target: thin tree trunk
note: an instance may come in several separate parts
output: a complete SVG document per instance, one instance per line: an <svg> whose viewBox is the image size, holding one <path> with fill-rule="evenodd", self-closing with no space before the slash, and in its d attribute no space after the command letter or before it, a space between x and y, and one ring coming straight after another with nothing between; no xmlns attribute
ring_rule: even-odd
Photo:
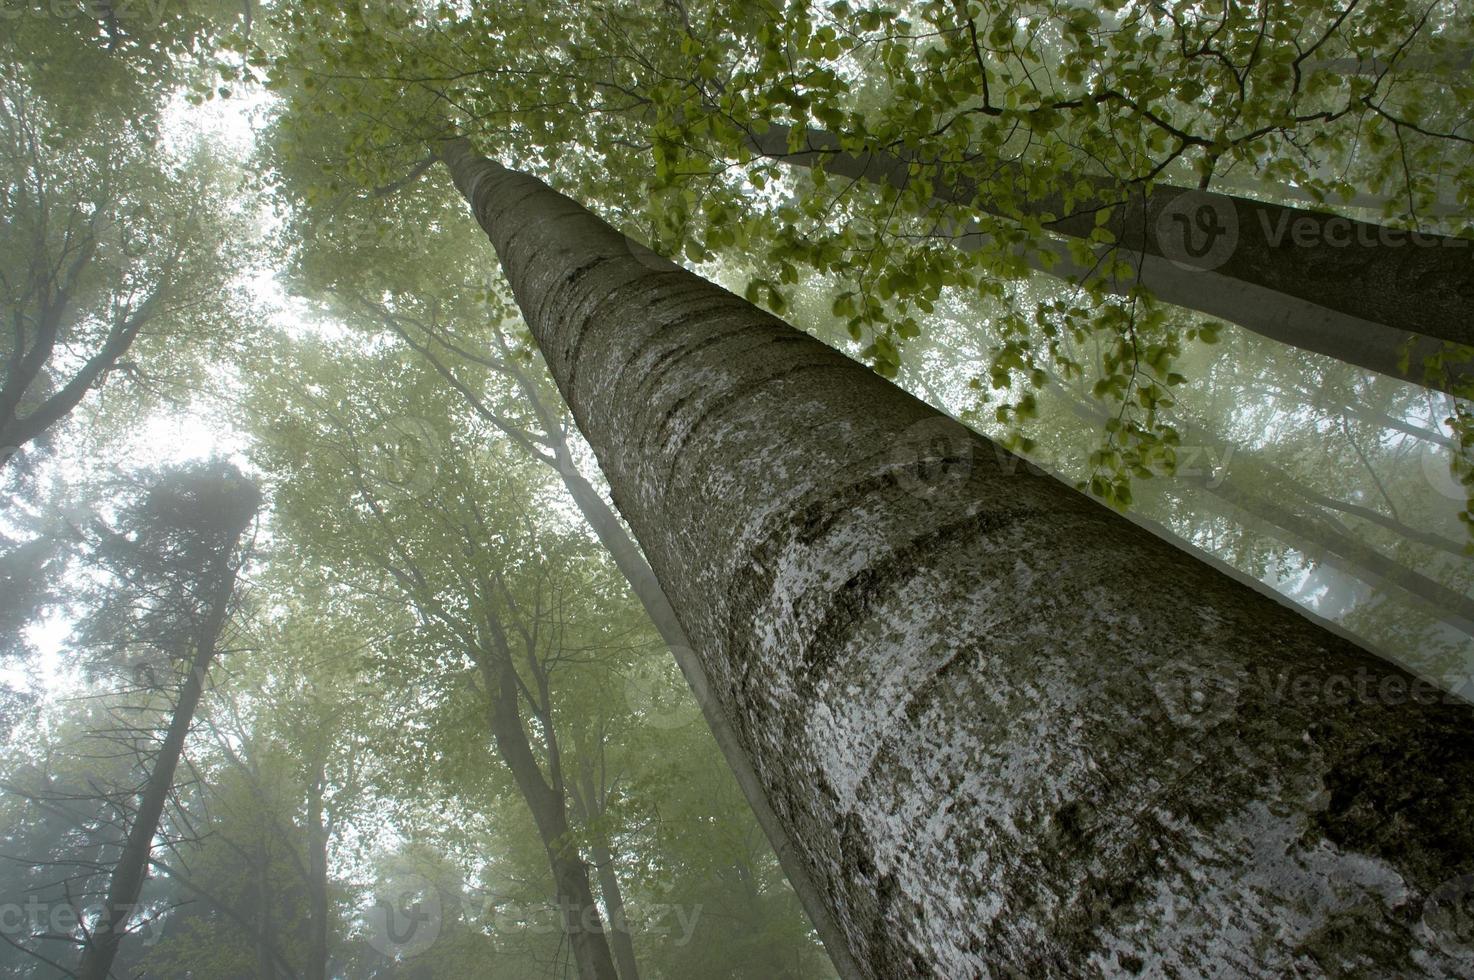
<svg viewBox="0 0 1474 980"><path fill-rule="evenodd" d="M503 657L496 667L483 655L476 657L488 687L492 733L499 753L511 772L533 818L552 873L565 935L569 938L581 980L619 980L585 865L571 838L564 793L560 786L549 785L539 766L522 723L518 702L518 683L510 657Z"/></svg>
<svg viewBox="0 0 1474 980"><path fill-rule="evenodd" d="M623 904L622 892L615 872L613 855L601 836L596 834L591 853L596 870L610 925L610 940L617 966L620 980L639 980L638 962L635 955L632 935Z"/></svg>
<svg viewBox="0 0 1474 980"><path fill-rule="evenodd" d="M1474 241L1433 234L1410 239L1409 233L1338 216L1213 192L1160 185L1149 194L1100 178L1068 174L1062 184L1089 183L1096 198L1067 204L1060 194L1012 199L1020 214L1066 216L1043 224L1046 231L1087 240L1095 228L1095 212L1103 204L1117 202L1106 225L1115 237L1114 253L1136 270L1130 279L1107 281L1112 292L1123 293L1139 281L1163 300L1229 321L1274 340L1324 354L1367 369L1449 392L1474 380L1474 363L1445 363L1446 377L1424 371L1424 359L1441 353L1445 342L1474 348ZM979 183L966 174L949 174L934 163L880 150L843 152L838 136L809 128L797 153L788 151L789 126L775 125L749 139L752 151L793 166L822 166L828 173L900 188L919 173L932 179L937 206L964 205L1009 218L1011 212L1000 200L978 195ZM1045 242L1052 265L1030 249L1022 252L1036 270L1077 281L1092 269L1076 262L1061 242ZM1201 217L1222 231L1194 235L1193 249L1184 248L1177 212L1189 223ZM992 179L1009 178L1023 184L1022 166L994 161L985 165ZM961 233L965 243L977 248L977 231L971 225ZM1191 252L1217 242L1199 259Z"/></svg>
<svg viewBox="0 0 1474 980"><path fill-rule="evenodd" d="M621 980L639 980L639 971L632 936L625 910L622 892L615 869L614 858L602 820L605 813L602 795L597 791L587 757L581 753L578 792L572 795L576 815L588 831L591 841L590 849L609 921L610 941Z"/></svg>
<svg viewBox="0 0 1474 980"><path fill-rule="evenodd" d="M1348 563L1348 573L1370 584L1394 586L1427 608L1430 613L1462 632L1474 637L1474 600L1467 595L1389 557L1328 521L1324 516L1319 519L1285 502L1286 492L1317 505L1361 517L1366 509L1336 501L1300 484L1285 472L1256 461L1255 465L1266 473L1268 494L1250 489L1225 464L1217 474L1186 467L1171 479L1199 489L1289 534L1286 543L1296 547L1315 560L1334 555ZM1108 417L1097 407L1061 387L1075 415L1097 426ZM1450 544L1438 536L1416 531L1409 539L1451 551ZM1227 460L1230 454L1224 443L1214 442L1218 460ZM1208 435L1201 425L1196 431L1200 437Z"/></svg>
<svg viewBox="0 0 1474 980"><path fill-rule="evenodd" d="M221 576L196 639L195 654L190 663L167 732L154 764L118 861L112 873L102 913L85 944L78 972L79 980L106 980L124 934L124 927L134 911L145 880L154 837L167 800L186 737L193 720L226 618L235 582L235 574Z"/></svg>
<svg viewBox="0 0 1474 980"><path fill-rule="evenodd" d="M478 157L465 140L451 140L441 155L495 248L538 345L696 651L715 695L865 977L892 978L1167 970L1183 974L1279 973L1351 963L1369 973L1441 975L1456 965L1434 931L1417 925L1422 902L1442 884L1474 869L1474 712L1469 705L1341 695L1331 680L1355 673L1407 692L1410 676L1178 551L1052 478L1005 472L990 443L807 335L644 249L539 181ZM938 472L954 485L927 493Z"/></svg>
<svg viewBox="0 0 1474 980"><path fill-rule="evenodd" d="M306 969L307 980L328 980L328 937L329 927L327 847L328 841L323 812L323 798L326 776L324 763L320 760L311 775L308 790L308 860L310 899L309 921L310 935Z"/></svg>

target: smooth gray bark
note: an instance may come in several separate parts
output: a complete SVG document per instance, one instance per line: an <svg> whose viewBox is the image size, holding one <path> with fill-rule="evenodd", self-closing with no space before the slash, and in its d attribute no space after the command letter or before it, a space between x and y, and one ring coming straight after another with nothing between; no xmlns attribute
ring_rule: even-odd
<svg viewBox="0 0 1474 980"><path fill-rule="evenodd" d="M1030 195L1021 166L1005 162L975 164L954 174L934 163L881 150L843 151L835 134L810 128L799 151L788 150L789 126L775 125L749 139L752 151L793 166L821 166L830 173L900 189L918 169L932 179L936 204L970 206L998 216L1055 216L1043 228L1068 238L1087 239L1095 228L1095 212L1104 204L1116 204L1106 227L1114 234L1116 255L1134 266L1134 277L1106 284L1120 294L1139 281L1165 301L1236 323L1273 340L1324 354L1383 374L1457 394L1456 388L1474 381L1474 363L1445 363L1446 377L1424 371L1424 359L1442 352L1446 343L1474 347L1474 241L1437 235L1418 235L1325 213L1213 192L1161 185L1149 193L1100 178L1071 175L1066 182L1088 184L1092 197L1068 205L1062 194ZM1077 281L1091 271L1073 260L1061 242L1041 243L1056 258L1051 266L1030 249L1024 254L1034 268Z"/></svg>
<svg viewBox="0 0 1474 980"><path fill-rule="evenodd" d="M481 158L457 139L441 155L496 250L535 338L698 656L720 706L864 976L880 978L1157 973L1195 975L1345 972L1440 976L1458 968L1461 951L1419 918L1429 895L1474 867L1474 711L1466 704L1391 697L1382 682L1409 692L1410 676L1157 539L1054 479L1001 465L995 447L840 353L643 248L540 182ZM1369 675L1374 695L1343 697L1334 679Z"/></svg>

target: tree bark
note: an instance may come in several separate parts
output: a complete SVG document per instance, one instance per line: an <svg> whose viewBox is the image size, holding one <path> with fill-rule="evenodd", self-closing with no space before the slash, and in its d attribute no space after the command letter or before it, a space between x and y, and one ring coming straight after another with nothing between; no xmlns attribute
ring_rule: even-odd
<svg viewBox="0 0 1474 980"><path fill-rule="evenodd" d="M1408 692L1409 675L1183 554L1052 478L1005 471L993 446L855 362L736 297L651 253L533 178L506 170L454 139L440 153L498 254L539 347L699 657L716 697L808 873L818 884L862 976L892 978L1158 970L1188 975L1338 970L1436 976L1456 968L1456 955L1417 915L1436 888L1474 869L1474 710L1465 704L1340 694L1331 681L1356 672ZM924 492L936 473L951 474L947 492Z"/></svg>
<svg viewBox="0 0 1474 980"><path fill-rule="evenodd" d="M106 980L146 878L152 846L186 738L200 700L206 677L216 653L217 643L227 617L235 583L235 573L221 575L209 600L208 610L199 630L195 647L163 744L160 748L118 861L111 874L103 911L85 943L77 975L80 980Z"/></svg>
<svg viewBox="0 0 1474 980"><path fill-rule="evenodd" d="M837 135L809 128L797 153L788 151L789 126L775 125L749 139L752 151L793 166L822 166L826 172L900 189L918 172L932 178L937 206L966 205L999 216L1056 216L1043 227L1066 238L1089 239L1099 206L1116 203L1105 226L1114 234L1116 254L1136 270L1128 280L1107 280L1110 290L1122 294L1139 281L1163 300L1232 322L1279 342L1320 353L1377 372L1453 393L1474 381L1474 363L1445 363L1446 376L1425 372L1424 359L1442 352L1446 343L1474 348L1474 241L1437 235L1410 236L1407 232L1324 213L1213 192L1161 185L1149 193L1102 178L1068 174L1065 184L1087 183L1091 196L1067 206L1062 194L1029 197L1020 164L988 163L989 179L1015 182L1006 195L980 194L980 182L966 175L950 176L936 163L879 150L843 151ZM1055 257L1051 265L1032 249L1022 252L1032 267L1051 275L1078 280L1092 270L1074 261L1061 242L1045 242L1042 247ZM1190 222L1202 217L1222 228L1220 244L1196 258L1180 237L1184 225L1174 217ZM1193 230L1194 247L1211 244L1208 234Z"/></svg>

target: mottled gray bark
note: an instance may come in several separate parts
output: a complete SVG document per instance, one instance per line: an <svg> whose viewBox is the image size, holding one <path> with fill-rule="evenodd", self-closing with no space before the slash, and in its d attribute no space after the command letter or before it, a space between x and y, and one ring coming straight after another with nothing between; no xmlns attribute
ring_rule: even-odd
<svg viewBox="0 0 1474 980"><path fill-rule="evenodd" d="M775 125L750 139L753 151L791 165L816 167L845 177L900 188L921 171L932 180L937 205L966 205L1000 216L1054 216L1043 228L1062 236L1088 240L1101 205L1115 204L1106 227L1113 233L1115 254L1136 269L1133 278L1108 283L1115 292L1124 292L1139 280L1163 300L1233 322L1276 341L1321 353L1384 374L1449 391L1474 381L1474 363L1448 363L1444 374L1425 372L1424 359L1442 352L1445 343L1474 347L1474 241L1437 235L1417 235L1329 214L1207 191L1160 185L1149 194L1100 178L1071 175L1065 183L1089 186L1088 198L1067 203L1062 193L1029 195L1020 165L994 161L986 166L988 179L1008 189L980 193L979 165L960 171L883 150L844 152L835 134L809 128L799 151L788 151L789 126ZM1052 266L1027 249L1026 256L1039 271L1077 280L1092 270L1075 262L1060 242L1042 243L1056 257Z"/></svg>
<svg viewBox="0 0 1474 980"><path fill-rule="evenodd" d="M497 251L535 338L700 659L715 696L864 976L880 978L1149 973L1191 975L1351 972L1439 976L1458 968L1458 948L1418 916L1439 884L1474 870L1474 713L1468 705L1390 698L1382 681L1408 692L1408 675L1178 551L1055 480L1001 465L993 446L854 362L746 302L652 254L542 183L478 157L465 141L450 141L441 154ZM1374 695L1340 696L1339 676L1369 675Z"/></svg>

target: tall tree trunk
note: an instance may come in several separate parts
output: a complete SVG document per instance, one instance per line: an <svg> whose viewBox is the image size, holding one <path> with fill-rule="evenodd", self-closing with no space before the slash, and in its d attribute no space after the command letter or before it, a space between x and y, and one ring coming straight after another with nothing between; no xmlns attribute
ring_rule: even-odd
<svg viewBox="0 0 1474 980"><path fill-rule="evenodd" d="M609 921L610 941L621 980L639 980L639 971L630 928L626 915L622 892L615 869L614 858L602 819L605 815L604 798L595 785L588 757L581 753L578 792L572 796L576 815L588 831L591 841L590 849Z"/></svg>
<svg viewBox="0 0 1474 980"><path fill-rule="evenodd" d="M1121 294L1139 281L1165 301L1233 322L1276 341L1324 354L1380 373L1451 392L1474 381L1474 364L1451 358L1445 376L1424 371L1424 359L1441 353L1446 343L1474 348L1474 241L1437 235L1418 235L1334 215L1213 192L1161 185L1148 194L1101 178L1068 174L1064 186L1087 182L1097 199L1076 201L1070 208L1058 192L1041 197L1012 194L1011 204L979 192L979 183L968 174L982 172L1026 186L1022 165L992 161L959 169L882 150L844 151L836 134L809 128L797 153L788 150L789 126L775 125L749 139L752 151L793 166L822 166L828 173L900 188L919 173L932 179L937 207L962 204L996 215L1066 216L1044 224L1044 229L1066 237L1089 239L1099 205L1118 201L1106 226L1114 235L1116 256L1134 266L1135 276L1108 284ZM1030 250L1023 253L1037 271L1078 280L1092 269L1076 262L1062 242L1043 243L1055 259L1051 265ZM980 243L974 226L960 234L965 248ZM1184 221L1195 229L1190 247L1183 241Z"/></svg>
<svg viewBox="0 0 1474 980"><path fill-rule="evenodd" d="M510 770L532 816L549 861L564 930L572 948L581 980L619 980L588 876L587 868L571 837L564 789L545 780L522 723L518 702L518 682L509 656L496 666L482 654L476 658L488 687L492 734L499 753Z"/></svg>
<svg viewBox="0 0 1474 980"><path fill-rule="evenodd" d="M164 740L154 763L120 857L111 875L103 910L84 946L77 975L80 980L107 980L128 920L133 913L146 877L152 846L186 738L203 691L204 682L216 652L216 646L227 617L235 582L235 573L220 575L197 635L194 651Z"/></svg>
<svg viewBox="0 0 1474 980"><path fill-rule="evenodd" d="M323 800L326 778L325 765L320 759L311 775L308 790L308 862L310 898L309 922L310 936L305 977L309 980L328 980L328 937L329 927L327 846L328 836L324 821Z"/></svg>
<svg viewBox="0 0 1474 980"><path fill-rule="evenodd" d="M1474 710L1463 704L1341 696L1333 678L1359 673L1407 692L1410 676L1191 558L1053 479L1005 472L990 444L838 352L634 243L543 183L479 157L465 140L450 140L440 153L496 251L539 347L696 651L721 706L865 977L899 978L1167 969L1180 973L1287 972L1316 963L1383 973L1439 975L1455 965L1436 931L1417 926L1421 903L1443 883L1474 869ZM953 482L943 493L925 492L938 471Z"/></svg>

